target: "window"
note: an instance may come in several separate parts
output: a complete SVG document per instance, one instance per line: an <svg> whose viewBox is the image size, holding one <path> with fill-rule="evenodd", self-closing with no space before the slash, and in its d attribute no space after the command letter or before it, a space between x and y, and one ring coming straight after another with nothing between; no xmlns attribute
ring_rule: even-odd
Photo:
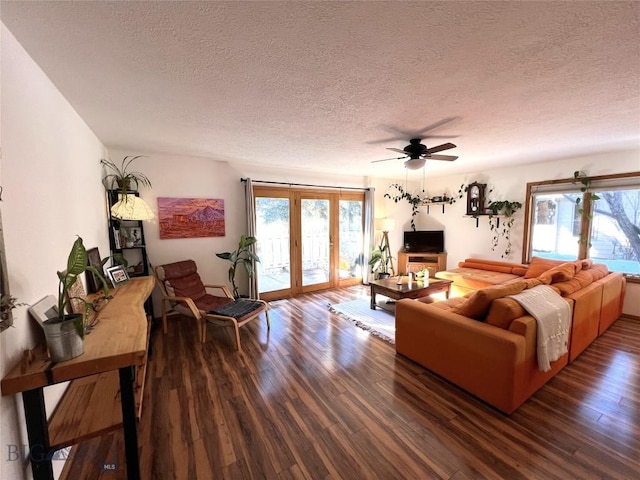
<svg viewBox="0 0 640 480"><path fill-rule="evenodd" d="M588 188L572 179L527 184L527 212L528 226L525 230L525 242L527 246L523 261L528 262L535 256L563 260L590 258L596 262L606 264L610 271L618 271L629 275L640 276L640 171L628 174L592 177Z"/></svg>

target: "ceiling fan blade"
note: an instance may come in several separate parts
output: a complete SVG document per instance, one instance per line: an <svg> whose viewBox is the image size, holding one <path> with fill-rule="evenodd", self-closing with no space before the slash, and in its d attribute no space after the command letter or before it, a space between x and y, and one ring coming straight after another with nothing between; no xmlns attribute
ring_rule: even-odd
<svg viewBox="0 0 640 480"><path fill-rule="evenodd" d="M400 149L394 148L386 148L389 150L400 153L406 155L408 155L405 151Z"/></svg>
<svg viewBox="0 0 640 480"><path fill-rule="evenodd" d="M427 149L425 153L428 155L445 150L453 148L456 148L456 145L451 143L446 143Z"/></svg>
<svg viewBox="0 0 640 480"><path fill-rule="evenodd" d="M402 156L404 157L399 157L384 159L372 161L371 163L375 163L388 161L393 160L398 160L406 158L406 156Z"/></svg>
<svg viewBox="0 0 640 480"><path fill-rule="evenodd" d="M368 144L375 144L386 143L414 138L419 138L423 139L430 138L457 138L457 135L425 135L426 132L433 130L459 118L460 117L449 117L417 130L413 130L405 129L391 125L381 125L382 129L390 133L395 135L392 137L376 140L365 142Z"/></svg>
<svg viewBox="0 0 640 480"><path fill-rule="evenodd" d="M420 130L413 133L418 137L429 131L440 127L452 121L457 119L459 117L449 117L434 123ZM422 138L455 138L454 136L443 136L439 137L428 135L422 136Z"/></svg>
<svg viewBox="0 0 640 480"><path fill-rule="evenodd" d="M438 160L452 161L456 160L459 156L444 155L440 155L436 154L437 155L430 155L426 156L427 159Z"/></svg>

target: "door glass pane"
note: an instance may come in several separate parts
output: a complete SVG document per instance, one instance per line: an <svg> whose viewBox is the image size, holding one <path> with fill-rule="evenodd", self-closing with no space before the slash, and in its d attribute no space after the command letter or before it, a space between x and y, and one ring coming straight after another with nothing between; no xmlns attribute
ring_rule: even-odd
<svg viewBox="0 0 640 480"><path fill-rule="evenodd" d="M261 261L257 264L259 293L291 288L290 253L290 214L288 198L278 198L256 197L256 223L257 253Z"/></svg>
<svg viewBox="0 0 640 480"><path fill-rule="evenodd" d="M329 200L321 199L301 199L301 231L302 247L301 251L302 259L302 285L305 286L329 282L330 256L330 233Z"/></svg>
<svg viewBox="0 0 640 480"><path fill-rule="evenodd" d="M564 260L573 260L577 259L579 251L580 215L575 213L579 208L576 204L576 200L581 194L573 193L560 194L536 195L533 200L534 206L532 230L531 256L543 257Z"/></svg>
<svg viewBox="0 0 640 480"><path fill-rule="evenodd" d="M339 278L343 279L348 278L362 278L363 244L363 202L354 200L340 200L339 205Z"/></svg>
<svg viewBox="0 0 640 480"><path fill-rule="evenodd" d="M607 264L609 270L633 274L640 274L640 239L638 235L640 228L640 189L633 189L629 190L603 191L596 192L599 198L594 204L591 231L589 256L594 262Z"/></svg>

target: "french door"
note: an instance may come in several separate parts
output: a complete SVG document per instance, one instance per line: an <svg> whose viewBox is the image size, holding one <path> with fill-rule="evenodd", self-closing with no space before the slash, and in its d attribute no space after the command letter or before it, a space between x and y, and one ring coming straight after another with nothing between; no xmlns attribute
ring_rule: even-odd
<svg viewBox="0 0 640 480"><path fill-rule="evenodd" d="M363 270L362 262L363 256L364 192L340 192L255 186L257 252L261 260L257 266L258 286L260 297L267 300L289 297L300 293L361 283Z"/></svg>

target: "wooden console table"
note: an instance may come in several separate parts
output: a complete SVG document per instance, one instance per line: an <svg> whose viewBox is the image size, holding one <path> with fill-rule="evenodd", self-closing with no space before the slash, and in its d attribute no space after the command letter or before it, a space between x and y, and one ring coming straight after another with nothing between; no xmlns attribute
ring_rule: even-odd
<svg viewBox="0 0 640 480"><path fill-rule="evenodd" d="M421 252L407 252L402 248L398 253L398 270L405 274L425 269L428 269L431 277L434 277L436 273L447 269L447 254L443 252L439 253Z"/></svg>
<svg viewBox="0 0 640 480"><path fill-rule="evenodd" d="M30 460L35 480L53 479L51 457L54 451L106 433L119 428L124 429L127 479L140 479L137 434L137 408L141 403L148 343L149 324L143 307L154 286L153 277L138 277L111 292L113 297L98 313L98 322L92 331L84 337L84 354L70 360L54 364L46 357L44 348L36 349L36 356L29 364L21 363L11 370L1 383L2 396L22 393L30 451ZM71 383L47 422L43 388L66 381Z"/></svg>

